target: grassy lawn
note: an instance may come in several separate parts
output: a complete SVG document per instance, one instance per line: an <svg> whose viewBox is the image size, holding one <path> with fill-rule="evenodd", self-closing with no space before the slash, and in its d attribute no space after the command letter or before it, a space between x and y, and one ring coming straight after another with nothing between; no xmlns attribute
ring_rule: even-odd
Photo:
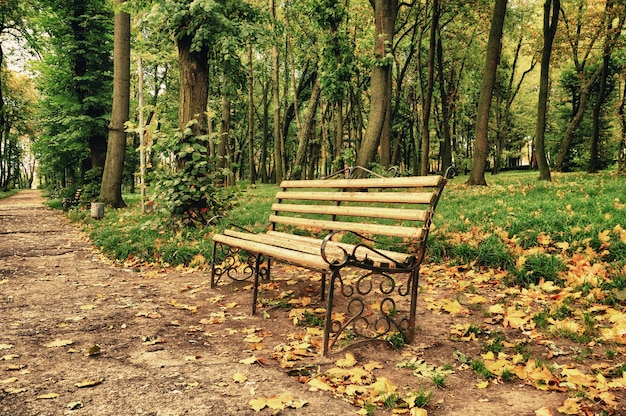
<svg viewBox="0 0 626 416"><path fill-rule="evenodd" d="M626 181L609 172L592 175L582 173L554 174L552 182L538 182L535 172L515 172L488 177L489 187L467 187L464 177L454 178L448 185L438 207L429 243L429 260L437 263L468 264L477 267L492 267L504 269L514 282L524 285L538 282L541 278L558 281L558 274L564 270L567 259L578 253L594 253L596 259L607 263L616 274L623 275L626 264L626 232L622 227L626 222ZM269 211L277 187L273 185L259 185L252 187L240 185L237 207L219 224L202 229L174 230L166 224L164 213L157 211L145 215L141 215L138 195L126 195L125 200L130 207L119 210L107 210L103 221L90 220L88 211L73 211L69 214L74 220L82 222L94 243L109 256L116 259L171 265L187 265L210 258L212 233L230 223L258 231L266 230Z"/></svg>

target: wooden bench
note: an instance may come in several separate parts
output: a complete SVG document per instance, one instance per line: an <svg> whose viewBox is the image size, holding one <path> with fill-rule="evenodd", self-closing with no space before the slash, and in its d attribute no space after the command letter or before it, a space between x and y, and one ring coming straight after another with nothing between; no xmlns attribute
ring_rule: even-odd
<svg viewBox="0 0 626 416"><path fill-rule="evenodd" d="M82 188L78 188L72 198L63 198L62 203L63 209L66 211L70 209L71 207L78 206L80 202L80 198L82 194Z"/></svg>
<svg viewBox="0 0 626 416"><path fill-rule="evenodd" d="M211 282L213 288L223 276L235 280L253 279L252 314L256 311L260 281L270 278L270 259L323 273L320 288L325 308L322 354L326 355L335 347L348 339L371 340L387 340L394 336L401 336L403 342L411 342L415 334L419 269L425 254L427 238L435 210L449 175L389 178L282 181L269 220L269 230L264 233L253 233L238 229L228 229L214 236ZM338 302L338 294L344 296L346 302Z"/></svg>

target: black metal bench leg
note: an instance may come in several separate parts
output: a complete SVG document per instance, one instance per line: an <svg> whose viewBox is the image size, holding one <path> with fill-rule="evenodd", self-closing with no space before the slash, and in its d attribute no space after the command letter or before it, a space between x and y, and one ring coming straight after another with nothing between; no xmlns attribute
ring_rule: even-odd
<svg viewBox="0 0 626 416"><path fill-rule="evenodd" d="M255 257L254 276L253 290L252 309L252 315L256 314L256 308L257 304L258 292L260 276L260 265L262 256L258 253Z"/></svg>
<svg viewBox="0 0 626 416"><path fill-rule="evenodd" d="M334 291L335 281L340 278L340 273L339 269L337 269L332 271L329 281L329 285L328 292L326 298L327 299L326 306L324 328L322 351L322 356L327 356L332 346L330 340L330 334L333 327L332 314L334 299ZM323 281L324 283L326 279L326 274L324 272Z"/></svg>
<svg viewBox="0 0 626 416"><path fill-rule="evenodd" d="M323 302L326 296L326 285L327 273L323 272L321 274L321 299Z"/></svg>
<svg viewBox="0 0 626 416"><path fill-rule="evenodd" d="M409 317L409 324L408 333L406 334L407 342L411 343L415 337L416 320L417 310L417 305L419 286L419 267L411 271L409 280L411 285L411 293Z"/></svg>

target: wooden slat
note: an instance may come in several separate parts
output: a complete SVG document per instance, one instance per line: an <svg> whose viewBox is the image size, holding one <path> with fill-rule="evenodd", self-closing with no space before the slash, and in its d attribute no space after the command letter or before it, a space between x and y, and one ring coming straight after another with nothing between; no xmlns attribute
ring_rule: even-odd
<svg viewBox="0 0 626 416"><path fill-rule="evenodd" d="M341 189L358 188L399 188L422 187L436 187L440 185L444 179L439 175L423 176L405 177L383 178L351 179L304 180L286 180L281 182L280 187L283 188L337 188Z"/></svg>
<svg viewBox="0 0 626 416"><path fill-rule="evenodd" d="M303 252L261 243L253 241L220 234L213 235L213 241L235 247L254 253L258 253L280 260L297 265L325 271L330 270L330 266L320 256Z"/></svg>
<svg viewBox="0 0 626 416"><path fill-rule="evenodd" d="M271 209L276 212L284 212L331 215L357 217L382 218L400 220L421 221L425 221L428 215L428 211L423 210L411 209L382 208L374 207L346 206L320 205L308 205L290 204L274 203Z"/></svg>
<svg viewBox="0 0 626 416"><path fill-rule="evenodd" d="M321 245L321 240L311 237L290 234L277 231L269 231L265 234L270 238L272 238L276 241L283 241L287 244L314 244ZM376 250L390 258L402 263L406 262L409 258L413 256L412 254L408 254L386 250ZM357 254L363 254L358 258L360 259L366 255L374 261L389 261L381 256L376 256L376 254L364 248L357 249ZM332 244L343 248L349 252L354 250L355 245L346 243L333 241Z"/></svg>
<svg viewBox="0 0 626 416"><path fill-rule="evenodd" d="M286 216L270 215L269 222L312 228L318 228L327 230L346 231L353 231L358 233L362 233L379 235L394 236L404 238L420 239L422 236L422 228L396 226L376 224L366 224L355 222L347 222L311 219L291 217Z"/></svg>
<svg viewBox="0 0 626 416"><path fill-rule="evenodd" d="M371 203L389 203L412 204L431 204L435 196L435 192L421 192L417 193L401 192L321 192L312 191L310 192L302 191L294 191L290 192L280 191L276 195L277 200L308 200L325 201Z"/></svg>

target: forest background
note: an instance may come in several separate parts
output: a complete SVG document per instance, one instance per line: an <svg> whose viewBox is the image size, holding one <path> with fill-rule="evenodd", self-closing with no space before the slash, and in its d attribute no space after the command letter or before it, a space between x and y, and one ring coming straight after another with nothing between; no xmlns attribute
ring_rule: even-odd
<svg viewBox="0 0 626 416"><path fill-rule="evenodd" d="M469 184L486 184L485 172L539 167L542 179L550 179L550 171L585 170L589 172L616 166L624 172L626 119L623 112L626 74L622 33L626 11L623 2L609 1L415 1L409 4L391 0L256 2L239 1L121 0L35 1L35 7L16 0L0 2L2 76L0 86L0 188L31 187L37 174L42 185L71 197L79 186L86 201L98 199L113 206L124 206L121 189L152 189L169 209L189 219L226 204L215 188L239 180L276 183L285 178L322 177L357 164L383 173L392 166L403 174L425 174L452 166L469 174Z"/></svg>

